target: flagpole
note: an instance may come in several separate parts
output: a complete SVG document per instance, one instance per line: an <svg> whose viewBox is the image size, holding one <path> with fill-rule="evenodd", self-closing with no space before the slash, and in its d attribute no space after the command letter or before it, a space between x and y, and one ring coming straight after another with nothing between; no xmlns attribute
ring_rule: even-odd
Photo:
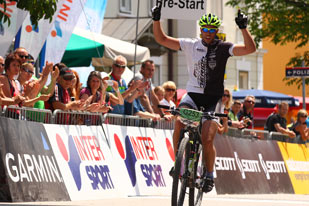
<svg viewBox="0 0 309 206"><path fill-rule="evenodd" d="M138 0L137 5L137 11L136 26L135 42L135 48L134 59L133 74L133 79L135 78L136 68L136 62L137 46L137 42L138 30L139 14L140 0ZM133 115L133 104L132 102L131 114Z"/></svg>

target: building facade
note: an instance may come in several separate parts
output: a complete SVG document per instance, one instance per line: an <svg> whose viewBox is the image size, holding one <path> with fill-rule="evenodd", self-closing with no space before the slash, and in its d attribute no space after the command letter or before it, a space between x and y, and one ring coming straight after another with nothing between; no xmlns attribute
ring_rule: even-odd
<svg viewBox="0 0 309 206"><path fill-rule="evenodd" d="M185 89L188 78L187 72L187 68L184 55L181 51L173 51L165 50L157 45L152 36L152 24L150 11L153 6L152 0L144 1L139 1L139 23L137 24L136 18L138 9L138 0L110 0L107 4L102 33L108 35L127 41L135 42L135 36L138 40L149 39L140 42L149 47L152 52L156 54L151 57L155 62L157 69L154 78L154 84L159 85L168 80L173 80L179 88ZM226 69L225 87L231 90L238 89L263 89L263 57L266 51L260 47L255 53L242 57L233 57L229 58ZM206 12L214 13L222 19L222 24L219 32L226 34L226 40L235 44L243 44L242 36L240 31L234 20L237 13L237 9L225 6L226 0L208 0ZM187 37L194 38L200 35L198 21L186 20L170 20L162 19L161 21L165 32L177 38ZM136 34L136 25L138 25L138 31ZM139 71L139 65L134 69Z"/></svg>

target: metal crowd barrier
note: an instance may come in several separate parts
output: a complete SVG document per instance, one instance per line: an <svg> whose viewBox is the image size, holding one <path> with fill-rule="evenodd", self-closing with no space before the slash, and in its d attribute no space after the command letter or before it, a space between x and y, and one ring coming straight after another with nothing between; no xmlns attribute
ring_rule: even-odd
<svg viewBox="0 0 309 206"><path fill-rule="evenodd" d="M100 113L93 113L85 111L68 111L58 110L58 109L53 112L53 122L54 124L71 125L102 125L103 121L102 114Z"/></svg>
<svg viewBox="0 0 309 206"><path fill-rule="evenodd" d="M5 117L10 118L21 120L31 121L44 123L48 124L79 125L96 125L109 124L125 126L149 127L159 129L165 129L174 130L174 120L168 121L162 119L158 121L153 121L150 119L141 118L137 116L125 115L114 114L108 113L103 115L100 113L94 113L82 111L71 111L55 110L53 113L49 110L43 109L39 109L27 107L19 107L11 105L4 108L0 110L0 114ZM307 143L302 140L300 136L293 138L278 132L270 132L262 130L245 129L241 129L229 127L228 132L224 135L242 138L258 139L263 140L273 140L277 141L301 144Z"/></svg>
<svg viewBox="0 0 309 206"><path fill-rule="evenodd" d="M49 110L41 109L26 107L19 107L12 105L5 107L4 108L2 113L4 117L12 118L14 119L31 121L45 123L52 123L52 112Z"/></svg>
<svg viewBox="0 0 309 206"><path fill-rule="evenodd" d="M138 117L139 116L124 115L107 113L103 115L103 123L108 124L118 125L127 126L147 127L152 127L153 125L153 123L151 119L147 119Z"/></svg>

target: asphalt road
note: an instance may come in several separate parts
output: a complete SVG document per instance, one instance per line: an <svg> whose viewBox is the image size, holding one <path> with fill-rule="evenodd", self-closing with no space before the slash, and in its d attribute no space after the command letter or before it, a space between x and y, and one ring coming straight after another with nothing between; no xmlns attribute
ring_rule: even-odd
<svg viewBox="0 0 309 206"><path fill-rule="evenodd" d="M202 205L207 206L267 206L309 206L309 195L296 195L278 194L276 195L208 195L204 197ZM146 206L166 206L170 205L170 196L145 196L143 197L136 197L118 198L99 200L76 201L68 202L46 202L16 203L0 203L0 205L7 205L22 206L27 205L56 206L103 206L101 205L108 206Z"/></svg>

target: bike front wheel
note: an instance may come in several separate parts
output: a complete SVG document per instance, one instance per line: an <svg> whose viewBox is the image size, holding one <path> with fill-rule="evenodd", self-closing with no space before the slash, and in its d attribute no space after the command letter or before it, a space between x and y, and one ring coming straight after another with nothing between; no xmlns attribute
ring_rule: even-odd
<svg viewBox="0 0 309 206"><path fill-rule="evenodd" d="M172 193L172 206L182 206L184 202L186 191L186 190L188 183L188 178L186 178L186 171L188 171L187 167L188 165L190 146L188 134L182 131L180 139L181 139L181 142L179 146L176 158L176 162L175 162L173 178Z"/></svg>
<svg viewBox="0 0 309 206"><path fill-rule="evenodd" d="M193 169L194 175L194 182L196 186L189 189L189 206L200 206L202 202L203 194L202 188L200 187L201 185L202 179L206 172L206 170L204 164L202 149L202 146L200 145L198 150L196 160L195 158L194 171Z"/></svg>

